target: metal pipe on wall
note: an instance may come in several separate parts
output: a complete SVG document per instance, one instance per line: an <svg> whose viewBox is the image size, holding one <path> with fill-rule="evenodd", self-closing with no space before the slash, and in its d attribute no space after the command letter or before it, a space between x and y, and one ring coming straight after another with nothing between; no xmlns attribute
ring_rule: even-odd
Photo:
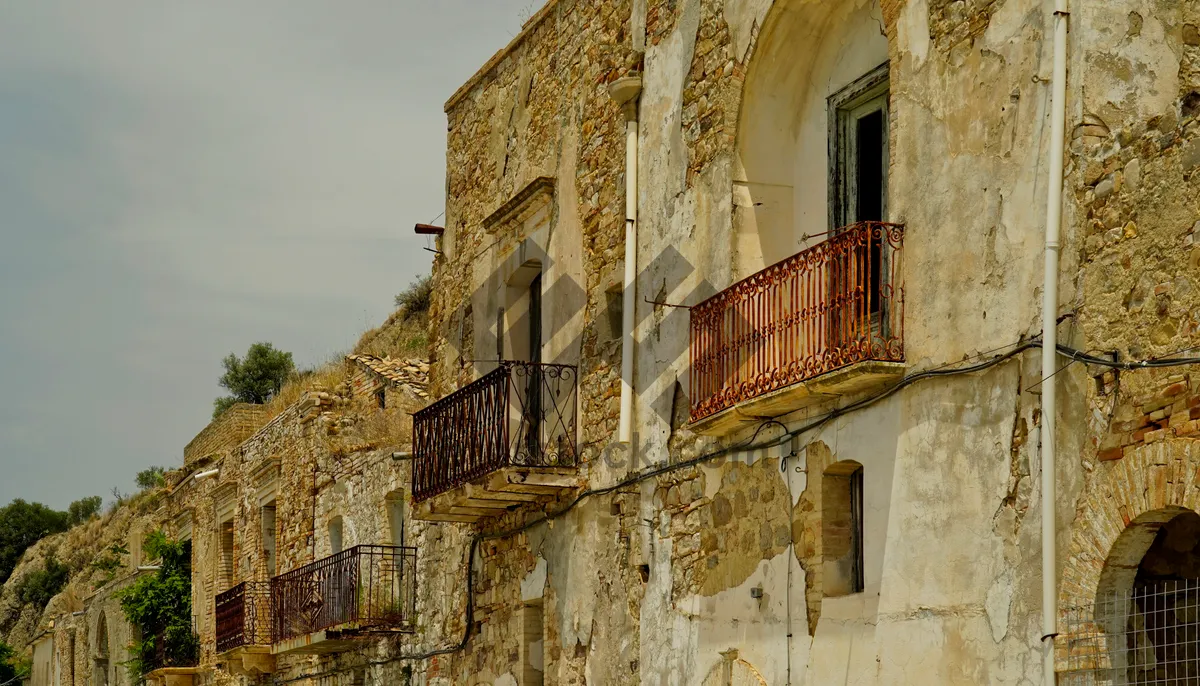
<svg viewBox="0 0 1200 686"><path fill-rule="evenodd" d="M615 80L609 87L610 96L622 109L626 124L625 200L626 210L626 225L623 292L621 388L618 441L627 444L632 440L632 422L634 387L635 331L637 252L638 185L638 151L639 141L638 102L642 84L640 75L631 75Z"/></svg>
<svg viewBox="0 0 1200 686"><path fill-rule="evenodd" d="M1055 682L1054 646L1057 633L1056 482L1055 428L1056 422L1056 381L1052 378L1056 370L1059 254L1064 167L1068 13L1067 0L1054 0L1054 60L1052 80L1051 121L1052 129L1049 153L1047 213L1045 235L1045 257L1042 312L1042 412L1041 416L1042 520L1042 589L1043 623L1042 652L1045 686L1052 686Z"/></svg>

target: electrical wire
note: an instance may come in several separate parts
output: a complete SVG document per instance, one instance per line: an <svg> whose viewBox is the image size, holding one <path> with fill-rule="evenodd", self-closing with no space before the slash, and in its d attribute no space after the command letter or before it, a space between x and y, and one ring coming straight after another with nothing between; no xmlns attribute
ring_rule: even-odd
<svg viewBox="0 0 1200 686"><path fill-rule="evenodd" d="M467 557L465 627L462 638L453 645L416 654L402 654L381 660L368 661L365 666L376 666L403 661L420 661L464 650L471 638L474 621L474 579L473 568L479 545L483 542L511 537L565 516L586 499L611 493L666 474L698 466L733 453L774 448L821 427L839 417L874 405L920 381L933 378L975 373L994 367L1028 350L1043 347L1040 338L1032 338L986 351L959 361L907 375L895 384L877 393L828 412L820 418L760 443L753 442L767 425L786 426L776 418L764 418L749 440L689 459L644 470L608 486L584 490L571 499L562 509L533 519L523 525L491 533L477 533L472 538ZM1157 359L1123 362L1099 357L1059 344L1056 351L1073 361L1125 371L1200 364L1200 357L1178 358ZM272 683L281 684L315 677L321 675L308 675ZM980 362L963 366L963 362L976 359L992 353L997 353Z"/></svg>

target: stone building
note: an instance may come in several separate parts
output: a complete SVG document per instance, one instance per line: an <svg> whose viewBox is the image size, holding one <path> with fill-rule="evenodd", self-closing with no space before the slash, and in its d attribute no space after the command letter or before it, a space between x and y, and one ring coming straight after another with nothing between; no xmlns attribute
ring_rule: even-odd
<svg viewBox="0 0 1200 686"><path fill-rule="evenodd" d="M1050 177L1053 3L1034 0L551 0L445 104L448 122L446 227L417 227L437 238L428 368L356 354L336 388L316 389L271 420L247 407L214 424L192 442L154 523L193 543L193 598L202 651L196 666L155 675L168 683L455 684L1042 684L1041 396L1046 383L1057 387L1056 630L1054 660L1059 683L1186 683L1200 675L1196 533L1200 533L1200 377L1188 356L1200 341L1200 0L1111 0L1070 4L1062 247L1057 306L1059 368L1041 369L1043 237ZM55 652L74 665L71 686L101 686L98 618L92 609L54 627Z"/></svg>

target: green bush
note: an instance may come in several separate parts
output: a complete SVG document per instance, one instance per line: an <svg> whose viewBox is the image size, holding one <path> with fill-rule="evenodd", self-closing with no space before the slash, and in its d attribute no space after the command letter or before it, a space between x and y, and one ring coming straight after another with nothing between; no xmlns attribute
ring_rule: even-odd
<svg viewBox="0 0 1200 686"><path fill-rule="evenodd" d="M7 684L15 681L19 678L27 678L30 672L30 665L25 661L20 659L16 650L6 643L0 640L0 684Z"/></svg>
<svg viewBox="0 0 1200 686"><path fill-rule="evenodd" d="M73 502L69 505L67 513L67 523L70 528L89 521L99 513L102 505L102 498L99 496L93 496L80 499Z"/></svg>
<svg viewBox="0 0 1200 686"><path fill-rule="evenodd" d="M395 296L395 306L403 308L405 320L425 315L431 306L432 296L432 281L429 274L416 279L403 291Z"/></svg>
<svg viewBox="0 0 1200 686"><path fill-rule="evenodd" d="M143 490L148 490L161 487L165 484L165 468L160 466L153 466L139 472L135 478L135 482L138 487Z"/></svg>
<svg viewBox="0 0 1200 686"><path fill-rule="evenodd" d="M147 535L144 547L148 559L160 559L160 568L155 574L139 577L135 583L118 592L117 597L127 620L138 629L141 639L130 645L131 659L126 663L132 682L141 682L145 674L158 666L190 666L195 665L199 655L199 642L192 629L192 603L190 563L191 551L190 543L171 540L160 530ZM160 663L156 655L156 644L161 636L165 652Z"/></svg>
<svg viewBox="0 0 1200 686"><path fill-rule="evenodd" d="M67 565L57 560L54 555L50 555L46 560L42 569L27 573L17 585L16 592L22 602L36 606L39 610L44 609L51 599L60 592L69 580L70 571Z"/></svg>
<svg viewBox="0 0 1200 686"><path fill-rule="evenodd" d="M278 350L270 343L260 342L251 345L243 359L232 353L222 361L225 372L219 380L219 385L231 391L232 395L214 400L214 419L238 402L264 404L277 394L295 369L291 353Z"/></svg>

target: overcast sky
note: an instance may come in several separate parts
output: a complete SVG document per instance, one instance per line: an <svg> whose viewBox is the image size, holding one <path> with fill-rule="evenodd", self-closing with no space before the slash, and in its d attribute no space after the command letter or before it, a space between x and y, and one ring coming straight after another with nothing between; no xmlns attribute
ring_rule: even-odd
<svg viewBox="0 0 1200 686"><path fill-rule="evenodd" d="M444 210L445 99L515 33L535 3L525 0L316 0L168 2L39 0L3 3L0 20L0 505L20 496L61 508L82 496L132 490L133 474L149 465L180 465L183 447L209 420L222 357L263 339L294 353L299 366L316 364L350 348L364 330L381 322L391 312L392 296L431 263L411 226L432 220Z"/></svg>

